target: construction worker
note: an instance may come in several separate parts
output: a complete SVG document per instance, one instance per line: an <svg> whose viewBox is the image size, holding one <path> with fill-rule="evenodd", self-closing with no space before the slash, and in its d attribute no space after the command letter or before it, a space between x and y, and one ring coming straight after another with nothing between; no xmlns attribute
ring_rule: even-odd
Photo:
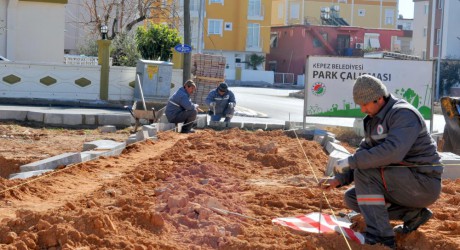
<svg viewBox="0 0 460 250"><path fill-rule="evenodd" d="M211 116L211 121L220 121L222 117L225 117L224 122L230 122L233 116L236 103L235 96L233 92L228 89L228 85L224 82L219 84L217 88L209 92L209 93L205 101L209 108Z"/></svg>
<svg viewBox="0 0 460 250"><path fill-rule="evenodd" d="M427 130L426 124L419 111L404 100L396 98L390 94L380 80L370 75L361 75L355 82L353 89L353 101L360 106L363 113L367 114L363 121L364 125L365 137L354 154L346 158L337 161L334 166L335 177L323 178L320 182L320 187L327 190L350 184L354 181L355 186L347 190L344 197L346 205L351 209L362 214L366 223L365 244L382 244L395 249L395 233L408 234L427 222L432 216L432 212L426 207L434 203L439 197L441 190L441 176L443 169L435 143ZM392 228L389 220L403 220L403 224Z"/></svg>
<svg viewBox="0 0 460 250"><path fill-rule="evenodd" d="M180 123L184 123L181 130L181 133L194 133L194 130L192 129L193 123L196 119L199 109L197 104L192 103L190 95L194 93L196 89L195 83L191 80L187 80L180 89L177 90L169 99L165 110L165 114L169 122L177 124Z"/></svg>

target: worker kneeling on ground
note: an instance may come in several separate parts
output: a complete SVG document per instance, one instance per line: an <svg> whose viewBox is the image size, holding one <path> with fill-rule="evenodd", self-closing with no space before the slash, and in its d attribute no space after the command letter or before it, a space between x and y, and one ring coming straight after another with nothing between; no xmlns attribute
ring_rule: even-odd
<svg viewBox="0 0 460 250"><path fill-rule="evenodd" d="M395 233L402 234L408 234L427 222L432 216L432 212L426 207L434 203L439 197L441 190L441 176L443 169L435 143L427 130L426 124L419 111L404 100L396 98L390 94L380 80L370 75L362 75L356 81L353 88L354 102L360 105L362 112L367 114L363 121L365 132L365 137L354 154L346 158L337 161L334 167L335 176L321 180L321 187L326 190L343 186L354 182L355 186L347 190L345 194L345 203L351 209L362 214L366 223L365 244L382 244L395 249ZM389 220L403 220L403 224L392 228Z"/></svg>
<svg viewBox="0 0 460 250"><path fill-rule="evenodd" d="M167 118L170 123L184 123L182 127L181 133L193 133L194 131L192 128L193 124L196 119L198 111L198 105L191 102L190 95L194 93L196 89L195 83L191 80L187 80L182 87L175 92L169 99L165 110L165 114Z"/></svg>
<svg viewBox="0 0 460 250"><path fill-rule="evenodd" d="M209 93L205 101L209 107L211 116L211 121L220 121L222 117L225 117L225 122L230 122L233 116L236 103L234 93L228 89L228 85L225 83L220 83L220 85Z"/></svg>

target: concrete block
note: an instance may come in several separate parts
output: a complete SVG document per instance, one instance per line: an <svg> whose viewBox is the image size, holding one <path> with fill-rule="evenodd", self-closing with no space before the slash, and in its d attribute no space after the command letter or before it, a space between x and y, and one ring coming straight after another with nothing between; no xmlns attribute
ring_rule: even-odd
<svg viewBox="0 0 460 250"><path fill-rule="evenodd" d="M325 172L326 177L327 176L332 176L333 174L333 167L335 163L339 160L344 158L350 156L351 154L340 151L332 151L329 156L328 161Z"/></svg>
<svg viewBox="0 0 460 250"><path fill-rule="evenodd" d="M295 129L303 128L303 122L297 122L289 121L285 121L285 125L284 126L286 130L290 130Z"/></svg>
<svg viewBox="0 0 460 250"><path fill-rule="evenodd" d="M335 138L335 134L328 132L327 132L324 137L322 142L321 143L322 146L325 147L327 143L328 142L332 142L336 141Z"/></svg>
<svg viewBox="0 0 460 250"><path fill-rule="evenodd" d="M285 125L281 124L267 124L267 130L283 130L285 129Z"/></svg>
<svg viewBox="0 0 460 250"><path fill-rule="evenodd" d="M126 146L126 142L118 142L110 140L99 140L95 141L84 143L83 147L83 151L95 150L102 151L106 150L115 152L114 153L114 155L117 155L121 153Z"/></svg>
<svg viewBox="0 0 460 250"><path fill-rule="evenodd" d="M326 148L325 146L326 151L330 154L332 152L337 150L340 151L347 153L349 153L347 149L341 145L340 144L329 141L326 144Z"/></svg>
<svg viewBox="0 0 460 250"><path fill-rule="evenodd" d="M144 130L140 130L136 132L136 140L138 141L142 141L148 139L149 137L148 131Z"/></svg>
<svg viewBox="0 0 460 250"><path fill-rule="evenodd" d="M196 120L197 126L197 128L204 129L207 125L208 124L207 120L208 116L206 115L198 115Z"/></svg>
<svg viewBox="0 0 460 250"><path fill-rule="evenodd" d="M246 123L246 121L243 125L243 128L249 130L257 130L259 129L266 130L267 126L267 124L265 123Z"/></svg>
<svg viewBox="0 0 460 250"><path fill-rule="evenodd" d="M460 178L460 156L456 154L449 152L439 152L440 156L441 156L441 160L444 165L444 171L442 177L444 179L456 179Z"/></svg>
<svg viewBox="0 0 460 250"><path fill-rule="evenodd" d="M57 168L59 166L72 164L82 162L81 158L80 153L66 153L59 155L31 163L24 165L20 166L20 171L22 172L33 171L38 170L53 169Z"/></svg>
<svg viewBox="0 0 460 250"><path fill-rule="evenodd" d="M82 124L87 125L96 125L98 124L97 119L97 115L90 115L84 114L82 118Z"/></svg>
<svg viewBox="0 0 460 250"><path fill-rule="evenodd" d="M143 125L142 128L143 131L147 131L148 135L148 137L152 137L156 135L157 132L156 127L157 126L149 125Z"/></svg>
<svg viewBox="0 0 460 250"><path fill-rule="evenodd" d="M228 122L227 125L228 128L238 128L242 129L244 124L245 123L239 122Z"/></svg>
<svg viewBox="0 0 460 250"><path fill-rule="evenodd" d="M313 140L320 144L323 142L325 135L314 135L313 138Z"/></svg>
<svg viewBox="0 0 460 250"><path fill-rule="evenodd" d="M24 111L4 110L0 110L0 119L3 120L10 120L23 121L26 119L28 111Z"/></svg>
<svg viewBox="0 0 460 250"><path fill-rule="evenodd" d="M45 170L27 171L28 172L17 173L11 174L9 177L10 181L12 179L24 179L29 178L34 176L38 176L44 173L49 172L54 170L48 169Z"/></svg>
<svg viewBox="0 0 460 250"><path fill-rule="evenodd" d="M80 114L65 114L63 118L63 124L66 125L73 126L77 125L81 125L82 123L83 116ZM46 119L46 116L45 117Z"/></svg>
<svg viewBox="0 0 460 250"><path fill-rule="evenodd" d="M30 111L27 114L26 120L27 119L29 121L38 122L43 123L44 119L44 114L42 112Z"/></svg>
<svg viewBox="0 0 460 250"><path fill-rule="evenodd" d="M210 121L209 123L209 127L216 129L222 129L227 128L228 123L224 122L216 121Z"/></svg>
<svg viewBox="0 0 460 250"><path fill-rule="evenodd" d="M359 136L364 137L364 130L363 119L361 118L356 118L353 123L353 128L355 133Z"/></svg>
<svg viewBox="0 0 460 250"><path fill-rule="evenodd" d="M138 141L136 137L132 138L131 137L126 140L126 145L129 145Z"/></svg>
<svg viewBox="0 0 460 250"><path fill-rule="evenodd" d="M100 132L103 133L115 133L117 129L116 128L115 126L111 125L104 125L106 126L99 127Z"/></svg>
<svg viewBox="0 0 460 250"><path fill-rule="evenodd" d="M175 124L173 123L158 123L156 124L157 130L158 131L170 131L168 130L174 131L175 129Z"/></svg>
<svg viewBox="0 0 460 250"><path fill-rule="evenodd" d="M131 125L131 120L132 116L130 114L122 115L103 114L99 114L97 120L98 118L98 125L114 125L118 127L127 127Z"/></svg>
<svg viewBox="0 0 460 250"><path fill-rule="evenodd" d="M82 163L83 162L84 162L96 159L102 156L107 157L112 156L116 156L122 153L116 150L89 150L91 151L87 151L81 152Z"/></svg>

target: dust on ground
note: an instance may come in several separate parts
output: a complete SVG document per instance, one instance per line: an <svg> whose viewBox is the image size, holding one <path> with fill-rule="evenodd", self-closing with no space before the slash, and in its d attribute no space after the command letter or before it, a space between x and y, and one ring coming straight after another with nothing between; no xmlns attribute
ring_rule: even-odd
<svg viewBox="0 0 460 250"><path fill-rule="evenodd" d="M281 131L246 131L232 129L223 131L199 130L195 134L161 133L157 141L145 141L129 145L120 156L103 158L62 168L44 175L24 180L9 180L0 178L0 248L5 249L350 249L386 249L382 246L359 245L335 233L327 234L300 233L272 224L271 219L279 217L290 217L319 211L321 205L324 212L331 213L317 186L317 178L322 178L327 159L327 155L319 144L313 141L288 137ZM397 239L398 249L460 249L460 216L457 211L460 204L460 181L444 180L441 198L431 208L434 212L434 217L417 231ZM341 198L346 187L325 193L334 213L348 212ZM60 147L70 151L81 147L73 137L81 137L81 132L72 131L66 137L73 138L68 140L61 139ZM33 144L35 130L31 130L30 148L37 148ZM52 132L42 139L46 141L53 139ZM41 149L41 154L51 154L46 149ZM23 151L19 143L16 150ZM393 225L402 223L394 220Z"/></svg>

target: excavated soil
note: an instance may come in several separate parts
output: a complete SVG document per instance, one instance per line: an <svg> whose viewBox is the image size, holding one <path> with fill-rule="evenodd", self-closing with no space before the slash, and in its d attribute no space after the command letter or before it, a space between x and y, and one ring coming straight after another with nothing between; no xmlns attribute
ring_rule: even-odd
<svg viewBox="0 0 460 250"><path fill-rule="evenodd" d="M326 200L317 186L317 178L322 177L328 157L318 143L286 136L283 131L245 131L233 129L224 131L202 130L187 135L170 132L160 133L158 141L145 141L129 145L120 156L104 158L59 169L41 176L23 180L8 180L0 177L0 249L232 249L386 249L382 246L359 245L335 233L327 234L300 233L272 224L271 219L279 217L290 217L315 212L331 213L348 212L342 200L343 188L325 194L332 207L328 209ZM90 131L47 130L7 125L13 128L2 127L0 162L3 174L13 171L5 163L11 166L46 157L42 156L80 150L83 142L95 139L106 139L111 135ZM457 212L460 204L460 180L444 180L441 198L431 208L434 212L434 217L417 231L406 236L397 238L398 249L460 249L460 216ZM127 138L126 130L111 136ZM10 137L11 128L21 131ZM31 133L26 136L20 135L26 129ZM401 222L393 221L394 226Z"/></svg>

